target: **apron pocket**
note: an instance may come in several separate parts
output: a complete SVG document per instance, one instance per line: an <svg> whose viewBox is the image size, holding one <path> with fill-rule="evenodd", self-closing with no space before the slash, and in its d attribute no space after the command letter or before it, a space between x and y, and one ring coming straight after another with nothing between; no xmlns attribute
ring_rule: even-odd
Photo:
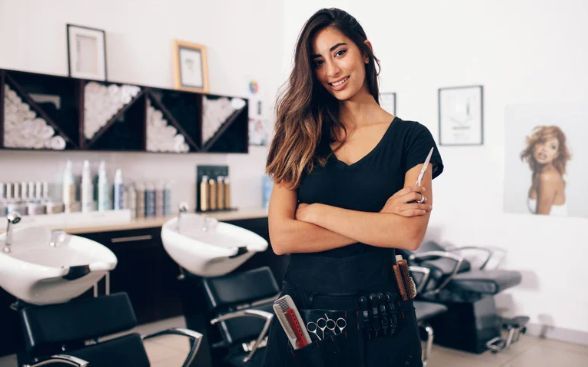
<svg viewBox="0 0 588 367"><path fill-rule="evenodd" d="M326 366L361 366L361 355L360 350L363 350L363 338L358 331L357 325L357 321L354 310L311 309L301 309L300 311L307 330L317 350Z"/></svg>

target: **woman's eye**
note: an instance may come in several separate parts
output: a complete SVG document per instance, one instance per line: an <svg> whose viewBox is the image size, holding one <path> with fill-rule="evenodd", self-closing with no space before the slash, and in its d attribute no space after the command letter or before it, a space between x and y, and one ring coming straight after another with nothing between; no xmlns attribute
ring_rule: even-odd
<svg viewBox="0 0 588 367"><path fill-rule="evenodd" d="M341 56L345 54L347 50L345 49L340 49L342 50L338 50L335 55L337 56Z"/></svg>
<svg viewBox="0 0 588 367"><path fill-rule="evenodd" d="M313 65L315 68L320 67L323 63L323 61L319 59L313 61Z"/></svg>

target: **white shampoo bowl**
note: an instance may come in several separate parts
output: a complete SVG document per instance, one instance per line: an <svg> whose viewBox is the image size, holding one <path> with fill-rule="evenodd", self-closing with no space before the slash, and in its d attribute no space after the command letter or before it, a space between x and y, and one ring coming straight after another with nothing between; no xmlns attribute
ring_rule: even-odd
<svg viewBox="0 0 588 367"><path fill-rule="evenodd" d="M266 240L253 232L231 224L219 222L212 218L207 218L201 215L185 213L181 215L180 225L178 228L178 218L171 219L163 225L161 235L164 248L174 261L189 272L201 276L207 277L223 275L231 272L256 253L266 251L268 244Z"/></svg>
<svg viewBox="0 0 588 367"><path fill-rule="evenodd" d="M28 303L40 305L66 302L80 295L89 289L95 284L108 272L114 269L117 264L117 258L108 248L94 241L82 237L61 233L53 239L54 246L49 245L52 241L52 232L46 227L28 227L14 230L10 252L6 253L0 250L0 286L17 298ZM4 247L7 234L1 234L0 239L0 247Z"/></svg>

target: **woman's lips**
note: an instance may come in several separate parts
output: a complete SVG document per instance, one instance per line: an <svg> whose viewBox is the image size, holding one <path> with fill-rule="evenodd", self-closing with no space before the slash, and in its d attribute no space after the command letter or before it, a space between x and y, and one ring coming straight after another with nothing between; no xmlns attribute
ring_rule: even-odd
<svg viewBox="0 0 588 367"><path fill-rule="evenodd" d="M336 91L342 90L346 85L350 77L348 76L347 76L335 82L329 83L328 83L331 88L332 89Z"/></svg>

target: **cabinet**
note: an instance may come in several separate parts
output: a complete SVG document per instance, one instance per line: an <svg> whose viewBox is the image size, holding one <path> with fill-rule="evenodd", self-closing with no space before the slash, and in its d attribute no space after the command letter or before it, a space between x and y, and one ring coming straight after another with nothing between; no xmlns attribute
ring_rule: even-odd
<svg viewBox="0 0 588 367"><path fill-rule="evenodd" d="M248 153L248 100L240 97L205 94L112 82L101 82L67 77L0 69L0 148L7 149L125 151L179 153L199 152L230 153Z"/></svg>
<svg viewBox="0 0 588 367"><path fill-rule="evenodd" d="M135 309L138 323L146 323L180 315L182 311L178 296L178 287L177 276L179 272L179 268L165 252L162 245L160 235L161 228L149 228L144 229L86 234L81 234L81 236L94 240L108 247L116 256L118 260L117 266L110 274L110 285L112 293L121 292L127 292Z"/></svg>

